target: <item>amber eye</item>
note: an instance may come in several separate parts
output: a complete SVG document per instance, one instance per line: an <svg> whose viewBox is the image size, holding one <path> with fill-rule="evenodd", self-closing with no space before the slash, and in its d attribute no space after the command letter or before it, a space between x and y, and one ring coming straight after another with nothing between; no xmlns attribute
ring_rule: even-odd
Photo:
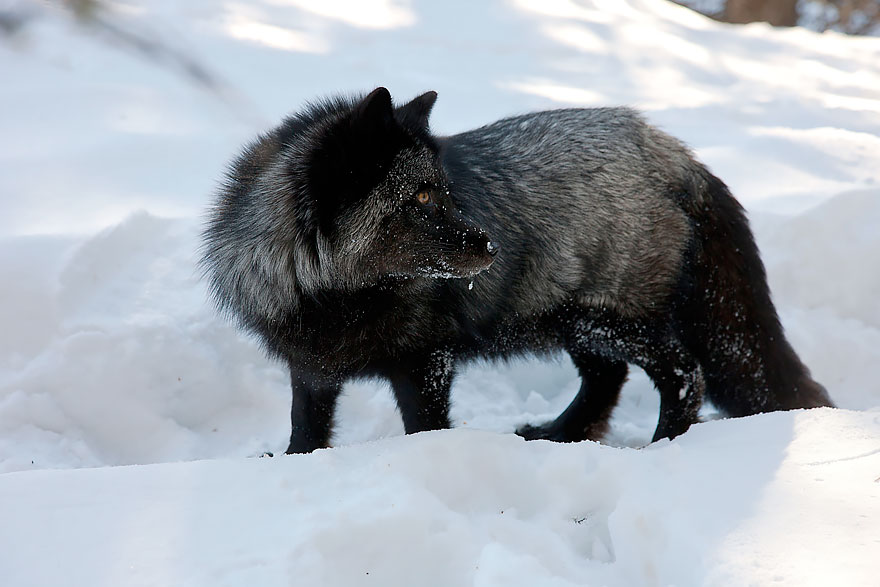
<svg viewBox="0 0 880 587"><path fill-rule="evenodd" d="M420 204L425 205L431 202L431 196L429 192L425 191L421 191L416 194L416 199Z"/></svg>

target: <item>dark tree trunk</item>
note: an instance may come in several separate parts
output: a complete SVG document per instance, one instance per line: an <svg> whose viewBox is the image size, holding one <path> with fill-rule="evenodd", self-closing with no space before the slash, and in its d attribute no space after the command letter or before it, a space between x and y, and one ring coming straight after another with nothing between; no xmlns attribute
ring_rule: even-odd
<svg viewBox="0 0 880 587"><path fill-rule="evenodd" d="M775 26L795 26L797 22L797 0L727 0L723 20L734 23L766 22Z"/></svg>

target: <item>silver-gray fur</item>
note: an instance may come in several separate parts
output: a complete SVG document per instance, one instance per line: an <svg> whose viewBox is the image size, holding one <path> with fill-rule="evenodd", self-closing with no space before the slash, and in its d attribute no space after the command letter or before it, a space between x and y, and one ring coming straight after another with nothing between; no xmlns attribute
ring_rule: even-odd
<svg viewBox="0 0 880 587"><path fill-rule="evenodd" d="M528 242L530 254L539 256L541 262L529 261L514 253L500 256L484 281L490 295L500 295L515 273L516 283L514 312L531 314L556 305L561 299L572 298L586 306L613 310L634 318L646 314L667 298L678 278L684 249L691 235L691 226L684 211L667 192L685 183L697 164L679 142L649 126L636 111L626 108L556 110L514 117L447 139L449 155L470 171L467 185L452 184L456 194L464 190L480 204L472 209L462 205L462 212L472 218L504 247L505 240ZM497 196L479 198L480 192Z"/></svg>

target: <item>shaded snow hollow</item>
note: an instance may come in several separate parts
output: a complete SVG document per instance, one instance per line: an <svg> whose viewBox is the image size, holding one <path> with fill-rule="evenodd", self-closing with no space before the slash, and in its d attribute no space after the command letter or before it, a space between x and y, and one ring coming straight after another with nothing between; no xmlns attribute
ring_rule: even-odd
<svg viewBox="0 0 880 587"><path fill-rule="evenodd" d="M0 103L0 272L0 575L3 585L572 585L876 585L880 570L880 387L876 379L880 351L880 40L718 24L662 0L498 0L487 2L259 0L245 4L159 0L143 5L115 2L119 24L189 53L210 67L225 88L221 99L80 29L43 4L24 35L0 46L5 83ZM643 373L633 370L604 445L525 442L510 434L516 425L558 415L578 388L569 360L472 366L454 384L452 418L459 429L406 437L387 388L369 381L350 385L340 405L336 448L298 457L245 458L286 447L289 403L286 374L247 338L215 316L194 268L201 216L226 162L243 142L313 97L331 92L368 90L383 84L401 101L431 88L440 92L432 123L435 132L454 133L513 113L563 106L631 105L694 148L748 208L783 324L793 345L840 407L701 423L677 440L647 446L657 420L657 395Z"/></svg>

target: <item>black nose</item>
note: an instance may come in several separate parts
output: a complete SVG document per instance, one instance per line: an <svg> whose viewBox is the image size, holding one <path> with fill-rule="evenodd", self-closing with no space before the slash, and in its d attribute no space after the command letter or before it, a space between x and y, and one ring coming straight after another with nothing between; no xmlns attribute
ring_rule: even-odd
<svg viewBox="0 0 880 587"><path fill-rule="evenodd" d="M486 244L486 249L489 255L493 257L496 255L500 248L498 244L494 242L490 241Z"/></svg>

